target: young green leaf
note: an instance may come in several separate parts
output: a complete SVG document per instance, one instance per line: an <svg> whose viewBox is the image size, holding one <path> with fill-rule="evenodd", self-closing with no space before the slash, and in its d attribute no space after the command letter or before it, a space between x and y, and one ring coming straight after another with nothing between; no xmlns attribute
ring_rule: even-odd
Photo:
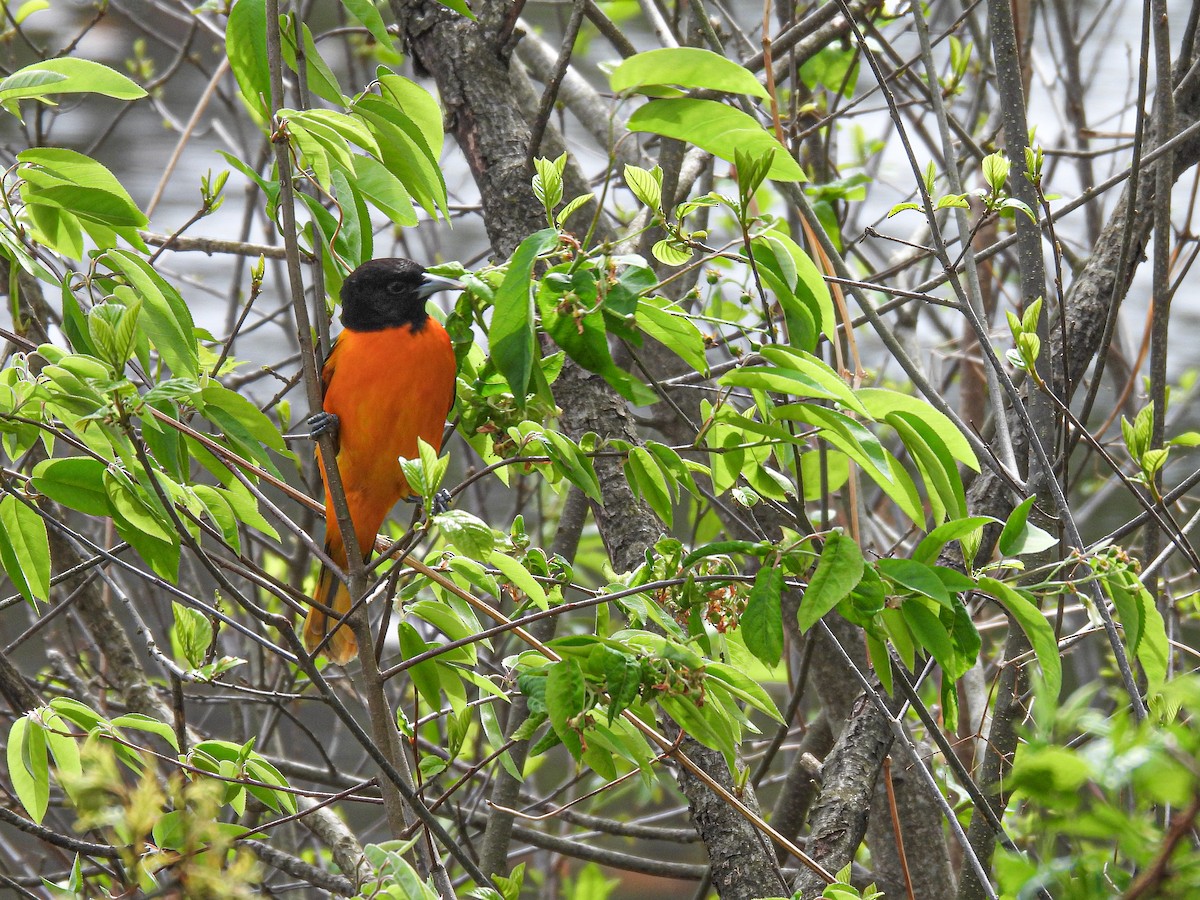
<svg viewBox="0 0 1200 900"><path fill-rule="evenodd" d="M482 520L465 510L451 509L437 514L433 519L447 541L463 554L472 559L488 559L493 549L495 540L493 530Z"/></svg>
<svg viewBox="0 0 1200 900"><path fill-rule="evenodd" d="M267 54L267 23L265 0L238 0L230 11L226 27L226 53L241 94L250 110L262 123L267 121L270 97L270 72Z"/></svg>
<svg viewBox="0 0 1200 900"><path fill-rule="evenodd" d="M781 596L783 580L783 570L778 566L763 566L757 573L745 609L740 618L741 633L748 649L765 664L772 667L780 663L783 647L783 627L781 605Z"/></svg>
<svg viewBox="0 0 1200 900"><path fill-rule="evenodd" d="M1057 641L1052 627L1038 608L1022 593L1002 582L989 577L979 578L979 589L998 600L1015 622L1025 633L1036 655L1045 685L1047 702L1056 707L1062 684L1062 670Z"/></svg>
<svg viewBox="0 0 1200 900"><path fill-rule="evenodd" d="M898 558L894 559L879 559L876 565L880 574L902 588L932 599L942 606L952 608L950 595L941 579L930 567L911 559Z"/></svg>
<svg viewBox="0 0 1200 900"><path fill-rule="evenodd" d="M753 118L741 111L712 100L685 98L671 98L651 101L638 109L629 119L628 127L631 131L652 133L690 143L733 164L736 150L740 148L752 154L773 153L769 177L777 181L803 182L807 179L801 167L785 148Z"/></svg>
<svg viewBox="0 0 1200 900"><path fill-rule="evenodd" d="M993 194L1002 193L1011 165L1002 152L997 152L986 156L982 163L983 177L990 187Z"/></svg>
<svg viewBox="0 0 1200 900"><path fill-rule="evenodd" d="M1057 545L1059 539L1028 521L1036 497L1029 497L1013 510L1005 524L998 542L999 551L1006 557L1038 553Z"/></svg>
<svg viewBox="0 0 1200 900"><path fill-rule="evenodd" d="M584 677L579 665L574 659L566 659L550 666L546 681L545 702L551 723L559 738L577 760L582 758L582 743L577 730L570 724L570 720L582 713L586 696Z"/></svg>
<svg viewBox="0 0 1200 900"><path fill-rule="evenodd" d="M371 0L343 0L343 4L348 12L366 28L374 39L385 46L391 46L394 40L388 32L377 7Z"/></svg>
<svg viewBox="0 0 1200 900"><path fill-rule="evenodd" d="M684 88L699 88L748 95L768 99L766 89L750 71L726 57L709 50L686 47L675 47L645 51L625 59L610 75L610 84L614 92L666 85L677 85Z"/></svg>
<svg viewBox="0 0 1200 900"><path fill-rule="evenodd" d="M547 610L549 606L549 600L545 591L529 571L519 562L496 548L491 554L490 561L518 591L530 600L541 610ZM520 597L513 598L520 603Z"/></svg>
<svg viewBox="0 0 1200 900"><path fill-rule="evenodd" d="M805 632L849 594L862 578L865 565L861 551L853 539L836 531L828 535L816 568L811 577L798 611L798 622L801 632Z"/></svg>
<svg viewBox="0 0 1200 900"><path fill-rule="evenodd" d="M7 772L17 798L35 823L40 824L46 813L49 797L49 770L45 730L34 711L17 719L10 730L7 745Z"/></svg>
<svg viewBox="0 0 1200 900"><path fill-rule="evenodd" d="M531 277L534 263L539 255L554 246L558 238L556 230L547 228L533 234L522 241L510 260L504 279L496 293L492 320L488 336L492 358L498 370L503 374L519 404L523 405L527 394L535 355L534 346L533 299L531 287Z"/></svg>
<svg viewBox="0 0 1200 900"><path fill-rule="evenodd" d="M663 173L661 167L656 166L650 171L631 164L626 164L624 168L625 181L638 200L654 211L661 212L661 189Z"/></svg>
<svg viewBox="0 0 1200 900"><path fill-rule="evenodd" d="M48 601L49 597L51 568L50 551L46 526L41 516L32 508L11 494L6 494L0 501L0 561L13 584L25 599L34 607L37 600Z"/></svg>
<svg viewBox="0 0 1200 900"><path fill-rule="evenodd" d="M35 466L32 475L34 488L40 493L79 512L95 516L108 516L110 508L101 480L105 467L104 463L92 457L65 457L45 460Z"/></svg>
<svg viewBox="0 0 1200 900"><path fill-rule="evenodd" d="M147 92L124 75L100 63L77 57L62 57L36 62L18 70L0 81L0 103L11 113L19 117L18 100L30 98L50 103L45 97L50 94L73 93L95 93L123 100L134 100L147 96Z"/></svg>

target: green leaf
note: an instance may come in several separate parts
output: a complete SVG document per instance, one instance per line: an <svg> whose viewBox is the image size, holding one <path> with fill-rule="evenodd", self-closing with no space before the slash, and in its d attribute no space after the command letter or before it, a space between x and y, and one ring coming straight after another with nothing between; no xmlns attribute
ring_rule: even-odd
<svg viewBox="0 0 1200 900"><path fill-rule="evenodd" d="M579 272L568 280L563 272L555 270L540 282L535 294L543 328L570 357L585 368L601 375L625 398L639 405L651 405L658 399L656 394L641 382L617 366L613 360L609 347L604 314L596 305L597 287L594 274L587 270Z"/></svg>
<svg viewBox="0 0 1200 900"><path fill-rule="evenodd" d="M606 689L610 699L608 707L608 724L612 724L615 718L619 714L637 699L641 684L641 668L636 658L628 654L617 652L609 652L604 655L604 673Z"/></svg>
<svg viewBox="0 0 1200 900"><path fill-rule="evenodd" d="M97 516L106 516L110 513L107 497L102 485L102 476L106 467L104 463L91 457L68 457L44 460L33 468L32 482L35 489L49 498L85 514Z"/></svg>
<svg viewBox="0 0 1200 900"><path fill-rule="evenodd" d="M882 685L889 695L893 695L893 672L886 642L868 632L865 635L869 657L873 668Z"/></svg>
<svg viewBox="0 0 1200 900"><path fill-rule="evenodd" d="M1124 638L1130 656L1136 656L1144 632L1145 622L1144 608L1137 595L1145 589L1135 577L1125 578L1123 570L1117 570L1107 577L1101 577L1101 583L1112 601L1116 612L1116 617L1121 624Z"/></svg>
<svg viewBox="0 0 1200 900"><path fill-rule="evenodd" d="M586 694L583 672L578 663L571 658L550 665L546 680L545 701L550 720L555 732L576 759L582 759L582 744L578 732L569 724L569 720L579 715L583 710Z"/></svg>
<svg viewBox="0 0 1200 900"><path fill-rule="evenodd" d="M303 56L305 62L308 87L314 94L339 106L345 105L346 100L336 76L329 68L317 49L308 25L301 23ZM296 39L293 28L293 17L286 15L280 15L280 27L282 44L281 48L285 63L294 71L297 71Z"/></svg>
<svg viewBox="0 0 1200 900"><path fill-rule="evenodd" d="M64 697L57 697L50 701L50 708L67 720L76 725L81 730L90 732L95 728L106 723L105 719L84 704L72 698Z"/></svg>
<svg viewBox="0 0 1200 900"><path fill-rule="evenodd" d="M834 410L808 403L797 403L776 407L775 416L785 419L796 418L820 426L820 437L845 453L862 467L864 472L896 503L897 507L912 519L921 528L925 528L925 516L920 496L910 476L890 452L884 448L877 437L860 423Z"/></svg>
<svg viewBox="0 0 1200 900"><path fill-rule="evenodd" d="M555 223L561 230L572 215L594 199L594 194L590 192L578 196L567 202L555 217Z"/></svg>
<svg viewBox="0 0 1200 900"><path fill-rule="evenodd" d="M76 739L70 734L72 729L64 719L50 707L41 709L41 717L46 726L45 735L60 783L78 778L82 773L81 757Z"/></svg>
<svg viewBox="0 0 1200 900"><path fill-rule="evenodd" d="M958 540L977 531L987 524L999 522L995 519L987 516L976 516L951 520L931 530L918 545L913 554L913 559L922 563L931 564L936 561L943 547L952 540ZM967 560L968 566L973 561Z"/></svg>
<svg viewBox="0 0 1200 900"><path fill-rule="evenodd" d="M937 662L950 677L959 667L960 659L948 630L940 617L928 608L921 599L911 598L903 603L900 610L907 625L918 642Z"/></svg>
<svg viewBox="0 0 1200 900"><path fill-rule="evenodd" d="M1039 553L1057 545L1059 539L1028 521L1029 515L1037 497L1029 497L1013 510L1005 524L998 542L999 551L1006 557Z"/></svg>
<svg viewBox="0 0 1200 900"><path fill-rule="evenodd" d="M178 751L179 747L174 728L168 724L140 713L128 713L111 720L111 725L117 728L125 728L155 734Z"/></svg>
<svg viewBox="0 0 1200 900"><path fill-rule="evenodd" d="M858 399L874 419L882 421L891 413L904 413L920 419L940 438L955 459L977 472L981 469L977 459L968 441L951 420L922 398L887 389L877 388L860 388L855 392Z"/></svg>
<svg viewBox="0 0 1200 900"><path fill-rule="evenodd" d="M610 83L613 91L618 92L650 86L675 85L685 88L698 88L749 95L765 99L769 96L765 88L750 71L726 57L709 50L686 47L677 47L644 51L626 59L610 74Z"/></svg>
<svg viewBox="0 0 1200 900"><path fill-rule="evenodd" d="M439 210L446 216L446 186L439 162L428 143L420 125L393 101L390 92L387 96L363 95L354 104L352 112L367 123L379 146L380 162L401 181L408 192L431 215L436 215Z"/></svg>
<svg viewBox="0 0 1200 900"><path fill-rule="evenodd" d="M935 571L928 566L911 559L897 558L899 559L880 559L877 563L877 568L880 573L901 587L931 599L948 609L953 607L949 592Z"/></svg>
<svg viewBox="0 0 1200 900"><path fill-rule="evenodd" d="M122 250L111 250L101 258L115 271L120 273L143 303L141 320L142 328L163 360L177 377L197 378L199 365L193 321L190 310L176 289L162 278L148 263L132 253Z"/></svg>
<svg viewBox="0 0 1200 900"><path fill-rule="evenodd" d="M78 152L63 148L32 148L20 152L17 159L27 166L20 171L27 184L24 190L27 201L52 204L73 213L95 217L114 225L144 226L148 221L116 177L100 163Z"/></svg>
<svg viewBox="0 0 1200 900"><path fill-rule="evenodd" d="M33 821L40 824L47 810L49 797L49 769L45 734L41 723L33 718L34 712L17 719L10 730L7 745L7 761L8 775L18 799Z"/></svg>
<svg viewBox="0 0 1200 900"><path fill-rule="evenodd" d="M16 101L28 98L40 99L49 94L72 93L94 93L124 100L134 100L147 96L146 91L127 77L106 66L88 59L76 57L63 57L41 61L27 66L0 81L0 101L14 116L18 114Z"/></svg>
<svg viewBox="0 0 1200 900"><path fill-rule="evenodd" d="M829 365L812 354L795 348L781 346L763 347L761 352L764 358L780 367L790 375L797 377L805 383L817 386L818 392L813 396L824 396L836 400L845 408L863 415L869 414L855 392Z"/></svg>
<svg viewBox="0 0 1200 900"><path fill-rule="evenodd" d="M76 260L82 260L84 252L83 241L83 231L80 221L75 215L59 208L33 202L26 205L26 211L39 237L40 241L63 255ZM72 346L79 350L88 351L88 344L75 342L71 334L67 335L72 338ZM53 277L41 279L47 281L53 281Z"/></svg>
<svg viewBox="0 0 1200 900"><path fill-rule="evenodd" d="M477 21L476 16L467 4L467 0L437 0L441 5L473 21Z"/></svg>
<svg viewBox="0 0 1200 900"><path fill-rule="evenodd" d="M1076 793L1083 789L1089 780L1098 777L1094 767L1085 755L1072 748L1057 746L1038 746L1030 744L1021 745L1017 753L1012 772L1012 787L1035 796L1048 796Z"/></svg>
<svg viewBox="0 0 1200 900"><path fill-rule="evenodd" d="M551 429L545 429L541 432L545 440L549 455L559 463L567 480L581 490L590 498L599 503L602 499L597 476L590 458L583 454L577 445L568 438Z"/></svg>
<svg viewBox="0 0 1200 900"><path fill-rule="evenodd" d="M789 343L796 348L811 351L815 350L819 333L830 336L835 334L836 320L832 295L815 263L789 236L777 229L755 237L751 245L751 251L760 277L783 309Z"/></svg>
<svg viewBox="0 0 1200 900"><path fill-rule="evenodd" d="M556 230L547 228L533 234L522 241L510 260L504 279L496 293L492 320L488 336L491 355L496 367L505 378L519 404L523 405L527 394L535 354L532 287L531 279L534 263L539 255L554 246L558 238Z"/></svg>
<svg viewBox="0 0 1200 900"><path fill-rule="evenodd" d="M545 208L548 214L552 214L554 210L563 199L563 173L568 155L564 152L553 161L540 156L534 160L535 173L532 182L532 188L535 195Z"/></svg>
<svg viewBox="0 0 1200 900"><path fill-rule="evenodd" d="M661 211L661 187L663 174L661 168L656 166L650 171L627 163L624 168L624 177L627 184L638 200L653 210Z"/></svg>
<svg viewBox="0 0 1200 900"><path fill-rule="evenodd" d="M979 578L978 589L997 599L1026 635L1034 651L1041 669L1049 705L1056 707L1062 684L1061 660L1053 629L1039 609L1025 595L1001 581L991 578Z"/></svg>
<svg viewBox="0 0 1200 900"><path fill-rule="evenodd" d="M657 260L665 265L675 267L685 265L694 255L694 250L686 243L673 237L657 241L651 248L652 254Z"/></svg>
<svg viewBox="0 0 1200 900"><path fill-rule="evenodd" d="M204 415L220 425L229 437L237 437L245 445L253 447L253 454L260 459L267 459L260 444L279 453L287 453L286 445L275 423L250 400L214 381L210 381L200 393Z"/></svg>
<svg viewBox="0 0 1200 900"><path fill-rule="evenodd" d="M417 224L417 217L412 204L412 199L402 183L382 163L368 156L354 155L353 160L355 177L354 182L359 192L377 208L386 215L397 225L410 226Z"/></svg>
<svg viewBox="0 0 1200 900"><path fill-rule="evenodd" d="M172 601L173 621L170 633L173 654L190 668L196 669L203 665L205 655L214 638L213 629L204 613Z"/></svg>
<svg viewBox="0 0 1200 900"><path fill-rule="evenodd" d="M226 53L241 93L251 111L263 122L267 122L270 103L270 72L267 51L265 0L238 0L230 12L226 26Z"/></svg>
<svg viewBox="0 0 1200 900"><path fill-rule="evenodd" d="M635 447L630 451L627 471L631 476L629 480L636 491L650 506L669 529L672 525L673 519L672 493L668 486L667 477L653 455L643 447Z"/></svg>
<svg viewBox="0 0 1200 900"><path fill-rule="evenodd" d="M1144 588L1136 594L1143 607L1144 625L1142 640L1138 648L1137 657L1146 676L1148 694L1152 695L1161 691L1166 683L1170 660L1170 645L1163 616L1157 608L1149 591Z"/></svg>
<svg viewBox="0 0 1200 900"><path fill-rule="evenodd" d="M497 549L492 552L490 561L512 584L516 588L533 602L540 610L547 610L549 606L549 600L543 588L526 568L521 563Z"/></svg>
<svg viewBox="0 0 1200 900"><path fill-rule="evenodd" d="M343 5L370 33L375 40L387 47L392 46L394 40L387 31L379 11L372 0L343 0Z"/></svg>
<svg viewBox="0 0 1200 900"><path fill-rule="evenodd" d="M865 566L861 550L853 539L836 531L829 534L815 570L804 593L797 617L801 632L805 632L849 594L862 578Z"/></svg>
<svg viewBox="0 0 1200 900"><path fill-rule="evenodd" d="M421 600L407 607L409 613L431 624L453 641L471 637L479 631L479 623L472 617L465 618L453 606L440 600ZM475 652L473 647L465 646L451 652L471 665L475 665Z"/></svg>
<svg viewBox="0 0 1200 900"><path fill-rule="evenodd" d="M13 496L6 494L0 501L0 561L14 586L29 603L36 606L35 600L49 601L51 568L49 544L45 522L37 512Z"/></svg>
<svg viewBox="0 0 1200 900"><path fill-rule="evenodd" d="M376 77L380 84L381 95L395 107L403 111L405 115L417 128L434 161L439 160L444 144L444 114L436 98L425 88L404 76L394 73L385 66L379 66L376 71Z"/></svg>
<svg viewBox="0 0 1200 900"><path fill-rule="evenodd" d="M766 665L773 667L780 663L783 647L783 628L781 602L783 571L779 566L762 566L756 575L745 609L740 618L741 633L748 649Z"/></svg>
<svg viewBox="0 0 1200 900"><path fill-rule="evenodd" d="M661 343L691 366L696 371L706 375L709 370L703 335L682 309L665 298L654 296L640 298L637 302L637 320L639 329Z"/></svg>
<svg viewBox="0 0 1200 900"><path fill-rule="evenodd" d="M924 421L900 412L888 414L885 421L896 430L917 467L925 483L927 497L935 523L951 518L962 517L967 514L964 486L960 477L957 464L938 435L928 428Z"/></svg>
<svg viewBox="0 0 1200 900"><path fill-rule="evenodd" d="M433 519L445 538L460 552L473 559L488 559L494 547L495 539L492 529L483 521L469 512L457 509L452 509L436 514Z"/></svg>
<svg viewBox="0 0 1200 900"><path fill-rule="evenodd" d="M651 101L640 108L629 118L628 127L631 131L652 133L688 142L732 164L737 149L756 155L771 151L773 156L769 177L777 181L801 182L807 180L803 170L784 147L754 119L739 110L718 102L704 99L674 98Z"/></svg>
<svg viewBox="0 0 1200 900"><path fill-rule="evenodd" d="M433 709L440 709L442 704L441 695L440 680L437 667L433 659L427 659L408 668L409 676L421 698ZM397 627L397 632L402 658L411 659L423 653L431 647L420 635L412 624L403 620Z"/></svg>
<svg viewBox="0 0 1200 900"><path fill-rule="evenodd" d="M937 210L948 208L963 208L970 209L970 204L967 195L961 194L956 195L950 194L939 197L933 207Z"/></svg>
<svg viewBox="0 0 1200 900"><path fill-rule="evenodd" d="M727 760L732 760L735 747L736 724L728 720L716 703L708 703L699 708L690 696L682 696L665 694L659 697L659 705L681 728L705 746L723 753Z"/></svg>
<svg viewBox="0 0 1200 900"><path fill-rule="evenodd" d="M1002 191L1007 180L1011 164L1002 152L996 152L985 157L982 163L982 169L985 180L989 185L993 194L998 194Z"/></svg>
<svg viewBox="0 0 1200 900"><path fill-rule="evenodd" d="M770 696L760 683L737 667L717 662L708 662L705 667L705 673L709 678L721 681L728 690L740 699L763 712L782 724L784 719Z"/></svg>

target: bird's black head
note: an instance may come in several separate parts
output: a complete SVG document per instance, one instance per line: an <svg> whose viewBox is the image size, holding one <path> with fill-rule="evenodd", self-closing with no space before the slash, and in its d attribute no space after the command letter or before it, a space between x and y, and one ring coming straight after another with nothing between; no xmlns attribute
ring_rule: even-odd
<svg viewBox="0 0 1200 900"><path fill-rule="evenodd" d="M428 319L424 302L432 293L457 286L454 282L427 274L422 266L411 260L399 258L386 258L367 261L354 270L344 281L341 290L342 307L341 320L345 327L358 331L374 331L408 324L418 331Z"/></svg>

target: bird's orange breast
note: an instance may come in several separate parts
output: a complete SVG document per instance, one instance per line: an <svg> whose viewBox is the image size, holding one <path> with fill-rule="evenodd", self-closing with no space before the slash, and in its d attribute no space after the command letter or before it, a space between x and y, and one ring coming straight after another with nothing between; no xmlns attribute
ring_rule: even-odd
<svg viewBox="0 0 1200 900"><path fill-rule="evenodd" d="M327 363L324 409L339 416L338 466L361 545L368 548L389 510L399 499L412 493L400 469L398 457L417 458L419 438L440 450L443 429L454 399L455 359L449 336L441 325L430 317L417 332L408 325L376 331L343 330Z"/></svg>

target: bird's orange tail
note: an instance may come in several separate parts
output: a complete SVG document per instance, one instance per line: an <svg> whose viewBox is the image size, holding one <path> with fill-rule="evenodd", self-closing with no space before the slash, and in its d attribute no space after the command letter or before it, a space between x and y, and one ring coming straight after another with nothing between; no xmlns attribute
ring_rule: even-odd
<svg viewBox="0 0 1200 900"><path fill-rule="evenodd" d="M340 616L348 612L352 606L348 589L327 566L322 566L314 596L315 602L331 608ZM340 665L346 665L358 655L358 643L348 624L343 624L334 629L322 652L333 662ZM309 611L304 622L303 637L305 647L310 654L323 642L336 620L315 605ZM346 567L346 554L339 535L331 535L325 546L326 554L342 567Z"/></svg>

